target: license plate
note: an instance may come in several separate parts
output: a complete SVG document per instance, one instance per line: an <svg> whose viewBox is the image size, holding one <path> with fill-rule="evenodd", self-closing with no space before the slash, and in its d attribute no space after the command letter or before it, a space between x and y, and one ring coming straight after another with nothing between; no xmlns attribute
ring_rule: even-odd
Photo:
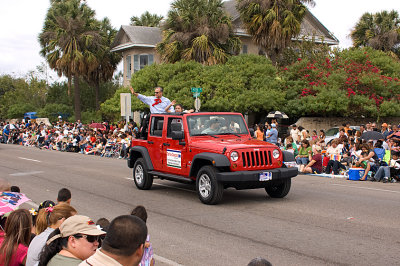
<svg viewBox="0 0 400 266"><path fill-rule="evenodd" d="M264 173L260 173L259 176L259 181L267 181L272 180L272 173L270 172L262 172Z"/></svg>

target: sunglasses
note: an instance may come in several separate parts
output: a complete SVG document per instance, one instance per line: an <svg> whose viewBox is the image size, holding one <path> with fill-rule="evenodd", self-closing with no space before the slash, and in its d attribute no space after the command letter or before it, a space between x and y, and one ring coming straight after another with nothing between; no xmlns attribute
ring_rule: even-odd
<svg viewBox="0 0 400 266"><path fill-rule="evenodd" d="M100 238L100 236L86 235L82 235L78 234L73 236L78 239L81 238L86 238L86 240L90 243L94 243L95 241L99 242Z"/></svg>
<svg viewBox="0 0 400 266"><path fill-rule="evenodd" d="M156 94L160 93L162 92L153 92Z"/></svg>

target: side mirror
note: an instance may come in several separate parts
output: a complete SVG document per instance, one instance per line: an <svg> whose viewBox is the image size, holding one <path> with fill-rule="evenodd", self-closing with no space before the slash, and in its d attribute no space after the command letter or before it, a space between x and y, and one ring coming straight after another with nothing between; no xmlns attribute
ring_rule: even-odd
<svg viewBox="0 0 400 266"><path fill-rule="evenodd" d="M255 132L253 128L249 128L249 130L251 137L254 137L254 132Z"/></svg>
<svg viewBox="0 0 400 266"><path fill-rule="evenodd" d="M172 131L171 134L172 139L175 140L180 140L184 139L184 132L182 131Z"/></svg>

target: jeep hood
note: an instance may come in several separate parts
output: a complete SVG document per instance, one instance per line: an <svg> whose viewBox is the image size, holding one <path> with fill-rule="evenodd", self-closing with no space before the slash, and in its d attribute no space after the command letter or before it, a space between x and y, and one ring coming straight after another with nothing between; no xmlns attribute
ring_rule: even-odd
<svg viewBox="0 0 400 266"><path fill-rule="evenodd" d="M219 136L219 139L198 139L194 140L192 139L190 147L192 148L196 148L209 151L214 151L222 154L223 149L226 148L226 151L239 150L243 149L264 148L277 148L277 146L273 144L267 142L254 139L249 139L248 137L236 138L227 138Z"/></svg>

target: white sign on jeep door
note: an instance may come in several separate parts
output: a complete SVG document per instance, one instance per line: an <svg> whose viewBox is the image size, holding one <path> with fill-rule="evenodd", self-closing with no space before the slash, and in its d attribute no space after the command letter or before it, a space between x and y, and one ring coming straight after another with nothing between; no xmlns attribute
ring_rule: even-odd
<svg viewBox="0 0 400 266"><path fill-rule="evenodd" d="M181 163L182 159L181 155L181 151L169 149L167 149L167 166L181 169Z"/></svg>

